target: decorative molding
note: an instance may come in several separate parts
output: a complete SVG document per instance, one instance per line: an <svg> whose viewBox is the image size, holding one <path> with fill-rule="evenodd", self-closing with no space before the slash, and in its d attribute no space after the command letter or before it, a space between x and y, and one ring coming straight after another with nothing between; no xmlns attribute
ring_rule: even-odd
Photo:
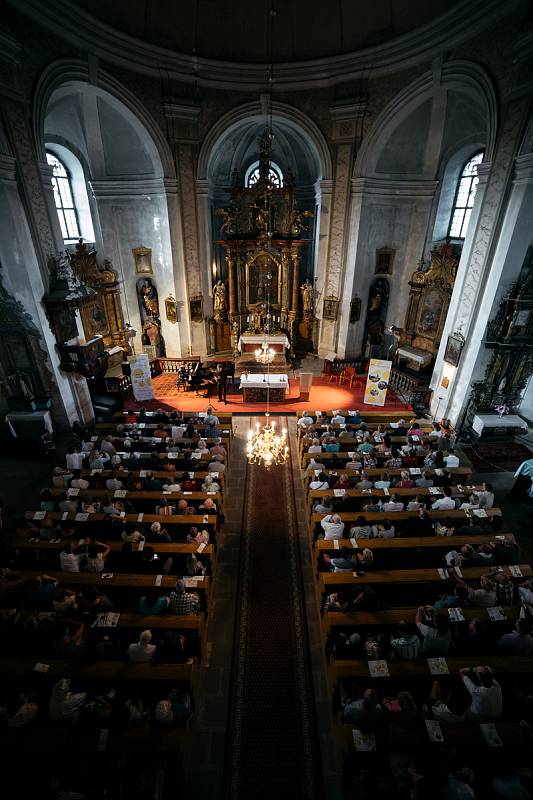
<svg viewBox="0 0 533 800"><path fill-rule="evenodd" d="M96 54L100 59L159 79L163 73L168 79L218 88L264 90L267 65L256 63L234 63L179 53L142 41L104 23L66 0L8 0L23 14L81 50ZM274 64L275 86L283 90L316 88L356 79L372 70L373 76L396 73L401 69L432 60L436 52L453 49L472 37L472 32L480 33L523 5L522 0L463 0L433 21L383 44L329 58Z"/></svg>
<svg viewBox="0 0 533 800"><path fill-rule="evenodd" d="M112 180L91 180L90 185L94 195L98 200L121 199L138 199L144 197L148 198L154 196L164 196L177 193L178 187L177 179L151 178L133 178L129 180L122 179Z"/></svg>
<svg viewBox="0 0 533 800"><path fill-rule="evenodd" d="M533 153L527 153L516 158L515 163L515 173L514 184L529 183L533 182Z"/></svg>
<svg viewBox="0 0 533 800"><path fill-rule="evenodd" d="M353 194L361 194L385 197L391 200L395 197L410 198L433 198L439 183L438 181L420 180L404 180L370 177L352 178L351 185L351 190Z"/></svg>
<svg viewBox="0 0 533 800"><path fill-rule="evenodd" d="M6 155L0 155L0 180L5 181L14 182L16 178L16 161L13 157Z"/></svg>
<svg viewBox="0 0 533 800"><path fill-rule="evenodd" d="M202 282L200 274L198 251L198 230L197 225L195 195L194 159L191 147L185 144L179 144L176 150L181 196L181 206L183 225L184 247L185 264L184 269L190 296L202 294Z"/></svg>

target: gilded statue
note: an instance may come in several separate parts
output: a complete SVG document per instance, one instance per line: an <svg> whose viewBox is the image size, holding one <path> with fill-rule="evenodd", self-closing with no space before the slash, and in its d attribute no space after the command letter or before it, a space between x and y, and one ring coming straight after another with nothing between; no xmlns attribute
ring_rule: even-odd
<svg viewBox="0 0 533 800"><path fill-rule="evenodd" d="M313 296L313 285L307 280L300 288L301 294L302 294L303 308L305 314L312 314Z"/></svg>
<svg viewBox="0 0 533 800"><path fill-rule="evenodd" d="M227 308L226 305L226 287L220 279L215 285L213 290L214 300L214 314L215 318L220 318L225 316Z"/></svg>
<svg viewBox="0 0 533 800"><path fill-rule="evenodd" d="M141 295L143 306L148 317L159 317L159 311L157 290L156 289L149 279L146 278L141 288Z"/></svg>

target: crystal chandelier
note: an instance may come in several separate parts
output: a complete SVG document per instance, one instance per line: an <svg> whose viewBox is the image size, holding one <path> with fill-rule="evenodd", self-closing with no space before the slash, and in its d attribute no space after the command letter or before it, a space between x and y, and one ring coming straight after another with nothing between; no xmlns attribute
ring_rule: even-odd
<svg viewBox="0 0 533 800"><path fill-rule="evenodd" d="M263 365L269 365L273 362L275 355L275 351L271 348L269 346L267 341L264 341L262 344L260 349L255 350L255 357L257 362Z"/></svg>
<svg viewBox="0 0 533 800"><path fill-rule="evenodd" d="M287 440L286 437L287 433L286 428L282 430L281 434L276 434L275 429L275 422L273 419L270 426L269 421L270 415L268 411L265 414L266 422L261 431L260 422L256 423L255 431L251 429L248 434L247 455L248 463L262 464L268 469L274 464L279 465L284 464L286 460L288 452Z"/></svg>

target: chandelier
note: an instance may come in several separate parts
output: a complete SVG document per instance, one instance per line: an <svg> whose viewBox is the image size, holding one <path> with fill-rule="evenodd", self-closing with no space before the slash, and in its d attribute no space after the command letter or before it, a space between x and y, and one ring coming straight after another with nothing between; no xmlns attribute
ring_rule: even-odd
<svg viewBox="0 0 533 800"><path fill-rule="evenodd" d="M257 362L263 365L268 365L272 364L275 356L275 351L269 347L268 342L265 340L262 344L260 349L255 349L255 357Z"/></svg>
<svg viewBox="0 0 533 800"><path fill-rule="evenodd" d="M256 425L255 431L250 429L248 434L247 453L248 463L263 464L268 470L273 464L278 465L284 464L288 455L287 434L286 428L282 430L281 434L276 434L274 419L270 425L269 422L270 414L267 409L265 414L266 423L261 430L259 421Z"/></svg>

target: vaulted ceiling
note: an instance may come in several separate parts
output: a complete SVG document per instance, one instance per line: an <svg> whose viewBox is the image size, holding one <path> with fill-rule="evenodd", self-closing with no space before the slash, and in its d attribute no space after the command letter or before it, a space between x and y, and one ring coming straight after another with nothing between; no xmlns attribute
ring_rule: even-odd
<svg viewBox="0 0 533 800"><path fill-rule="evenodd" d="M89 0L73 0L75 4L104 23L139 39L180 53L235 62L287 62L334 56L382 44L431 22L452 9L460 0L337 0L213 0Z"/></svg>

